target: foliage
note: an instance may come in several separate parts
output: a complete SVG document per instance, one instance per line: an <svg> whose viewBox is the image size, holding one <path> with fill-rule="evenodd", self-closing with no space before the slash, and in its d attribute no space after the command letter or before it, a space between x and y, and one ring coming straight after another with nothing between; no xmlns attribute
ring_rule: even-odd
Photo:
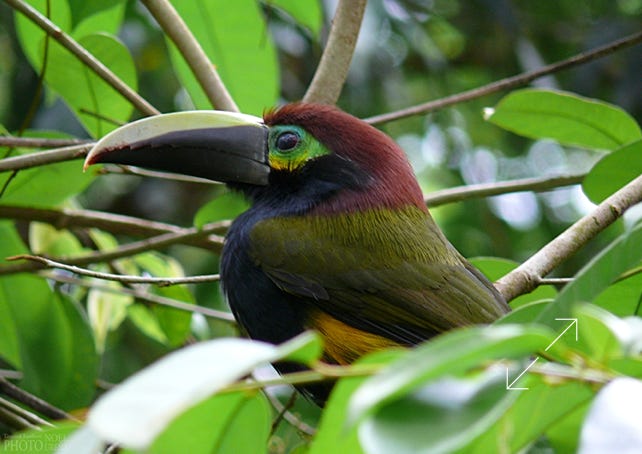
<svg viewBox="0 0 642 454"><path fill-rule="evenodd" d="M11 377L21 388L66 411L90 407L85 423L54 422L56 427L15 433L0 399L1 453L21 447L41 452L93 452L106 443L118 443L125 451L166 452L473 452L614 452L623 446L642 450L640 404L642 381L642 224L634 218L618 223L557 272L573 278L566 286L545 285L512 301L513 312L489 327L471 327L446 333L410 351L385 351L369 355L350 367L320 363L321 341L309 332L279 347L241 339L225 317L206 317L184 306L227 311L216 284L153 286L73 277L63 270L45 271L16 262L0 268L0 377ZM81 259L94 270L135 276L174 277L215 271L225 222L247 207L236 195L196 182L142 182L134 177L83 172L78 159L0 174L0 257L31 253L50 256L72 263ZM580 189L592 202L600 203L642 174L642 136L638 119L642 100L617 91L627 83L598 82L588 91L577 74L554 81L569 90L530 88L430 115L430 122L415 118L386 125L384 129L404 145L425 189L563 172L586 170ZM589 19L606 17L624 31L642 14L640 2L596 1L578 8L577 2L539 2L502 9L498 2L486 2L480 18L473 2L371 1L362 32L364 36L339 105L364 116L489 82L516 69L511 43L479 32L478 25L498 27L491 14L532 27L530 41L521 33L516 41L532 49L551 37L554 26L593 33ZM300 98L313 70L328 19L316 0L208 1L172 2L215 66L242 111L258 114L280 101ZM0 30L0 45L20 47L12 62L0 63L0 95L7 93L2 67L31 68L31 85L18 99L0 108L8 133L56 140L77 137L96 139L138 115L129 101L25 17L15 13L15 36ZM134 1L32 0L28 1L106 65L128 85L156 102L164 110L212 107L179 51ZM468 255L495 254L509 257L473 260L492 280L501 278L583 213L576 193L514 194L432 210L452 241ZM301 399L288 409L295 417L284 422L261 390L267 384L292 384L332 378L339 380L326 407L320 412ZM131 239L185 233L178 225L114 216L100 219L81 205L196 226L180 247L169 242L128 255L126 248ZM266 364L280 359L301 363L310 370L277 378L261 374ZM569 54L572 40L565 37L547 50L549 61ZM3 147L1 160L41 153L25 147ZM631 60L618 55L619 71L639 77ZM167 300L184 303L182 309L158 305ZM281 388L271 388L270 396L287 400ZM505 23L500 37L518 33ZM38 99L39 82L44 83L45 101ZM308 424L318 428L314 435L304 433ZM531 55L517 45L520 58Z"/></svg>

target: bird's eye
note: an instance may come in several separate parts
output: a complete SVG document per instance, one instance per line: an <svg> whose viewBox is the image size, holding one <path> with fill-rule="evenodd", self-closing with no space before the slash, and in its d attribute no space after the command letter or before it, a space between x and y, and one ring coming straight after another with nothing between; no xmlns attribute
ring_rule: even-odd
<svg viewBox="0 0 642 454"><path fill-rule="evenodd" d="M287 131L282 133L277 137L275 142L276 148L280 151L286 152L292 150L298 145L300 141L300 137L296 132Z"/></svg>

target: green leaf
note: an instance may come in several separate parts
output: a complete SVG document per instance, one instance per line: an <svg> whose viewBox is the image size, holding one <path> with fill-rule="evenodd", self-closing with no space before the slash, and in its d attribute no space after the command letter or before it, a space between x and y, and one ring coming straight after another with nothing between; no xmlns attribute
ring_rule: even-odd
<svg viewBox="0 0 642 454"><path fill-rule="evenodd" d="M510 131L534 139L550 138L564 144L594 149L613 150L642 138L640 127L632 117L620 108L597 100L581 97L572 93L534 89L526 89L513 92L502 99L495 108L488 111L486 118L490 122Z"/></svg>
<svg viewBox="0 0 642 454"><path fill-rule="evenodd" d="M154 442L148 451L151 454L186 452L197 454L244 452L251 453L265 452L271 424L271 407L261 392L240 392L218 395L206 400L190 409L178 417Z"/></svg>
<svg viewBox="0 0 642 454"><path fill-rule="evenodd" d="M642 315L642 273L640 273L616 282L608 287L595 298L594 304L604 308L616 315L620 317L630 315Z"/></svg>
<svg viewBox="0 0 642 454"><path fill-rule="evenodd" d="M148 337L155 340L160 343L167 345L169 342L167 336L161 327L157 318L151 309L139 304L135 304L127 306L127 316L140 331Z"/></svg>
<svg viewBox="0 0 642 454"><path fill-rule="evenodd" d="M94 393L97 362L93 339L88 324L77 306L65 296L52 292L42 278L24 274L0 278L0 315L4 318L0 325L9 327L2 337L12 336L12 340L2 340L0 346L9 350L0 353L23 371L24 377L21 386L53 404L68 409L79 408L88 404ZM27 252L11 223L3 222L0 226L0 258ZM19 360L16 356L15 345L18 344Z"/></svg>
<svg viewBox="0 0 642 454"><path fill-rule="evenodd" d="M347 428L346 419L349 401L354 391L366 381L368 377L349 377L340 379L333 389L322 414L317 433L311 443L309 454L323 454L331 452L357 454L363 452L358 440L357 427ZM364 364L383 365L392 363L407 354L407 350L389 350L372 353L359 359L355 364L359 365Z"/></svg>
<svg viewBox="0 0 642 454"><path fill-rule="evenodd" d="M174 1L173 4L213 63L231 95L242 111L251 114L260 115L267 108L276 105L279 92L279 81L276 51L258 4L253 0L240 0L233 2L225 0L194 0L190 1ZM196 108L209 110L212 106L182 57L174 45L168 39L171 60L181 82L190 95Z"/></svg>
<svg viewBox="0 0 642 454"><path fill-rule="evenodd" d="M61 46L56 43L51 45L49 57L50 61L46 76L47 84L60 95L70 107L90 134L96 138L104 135L117 127L119 123L127 122L133 111L132 105L120 94ZM79 43L109 68L135 91L137 87L136 71L133 60L127 48L114 37L104 34L91 34L80 39Z"/></svg>
<svg viewBox="0 0 642 454"><path fill-rule="evenodd" d="M205 224L216 221L235 218L240 214L249 208L249 203L241 194L233 192L227 192L213 199L201 207L196 214L194 218L194 225L201 229Z"/></svg>
<svg viewBox="0 0 642 454"><path fill-rule="evenodd" d="M38 73L42 65L46 33L21 13L15 12L16 30L21 47L32 66ZM51 8L49 18L54 23L63 31L69 33L71 30L72 21L71 14L67 0L29 0L26 2L47 17L47 3ZM54 40L49 37L49 45L51 50ZM50 68L51 61L47 65Z"/></svg>
<svg viewBox="0 0 642 454"><path fill-rule="evenodd" d="M576 307L574 312L578 322L578 342L574 346L579 350L584 352L589 359L604 364L611 358L622 356L623 351L618 336L618 331L624 327L624 322L609 312L596 306L588 304L584 304Z"/></svg>
<svg viewBox="0 0 642 454"><path fill-rule="evenodd" d="M479 257L470 259L470 262L480 270L492 282L496 281L517 267L519 263L511 260L492 257ZM510 305L512 309L516 309L524 305L532 302L555 298L557 294L556 288L551 285L543 285L537 287L533 292L520 296L511 301Z"/></svg>
<svg viewBox="0 0 642 454"><path fill-rule="evenodd" d="M74 37L80 37L86 34L83 30L93 33L97 32L116 33L121 22L125 4L125 0L94 0L90 1L82 0L68 0L74 27Z"/></svg>
<svg viewBox="0 0 642 454"><path fill-rule="evenodd" d="M503 369L495 367L469 377L461 378L447 377L430 383L418 389L413 393L386 405L364 421L359 429L359 439L366 452L374 454L395 453L404 453L413 454L419 451L434 453L450 453L464 446L481 434L498 419L518 396L515 392L507 392Z"/></svg>
<svg viewBox="0 0 642 454"><path fill-rule="evenodd" d="M419 385L447 374L452 375L464 372L471 367L478 366L491 359L502 358L515 358L527 355L547 346L553 340L552 333L539 327L518 325L502 325L500 326L474 327L452 331L437 337L413 350L406 356L377 375L372 377L354 394L350 404L350 421L354 422L374 412L383 405L393 401L411 392Z"/></svg>
<svg viewBox="0 0 642 454"><path fill-rule="evenodd" d="M5 204L23 205L37 207L51 207L57 205L70 196L79 193L94 179L94 175L82 172L82 162L78 160L58 163L19 171L15 177L10 182L0 200ZM0 186L4 185L11 176L10 172L0 174ZM17 150L22 155L23 150Z"/></svg>
<svg viewBox="0 0 642 454"><path fill-rule="evenodd" d="M81 253L84 249L81 243L72 233L67 230L59 230L48 224L36 222L31 222L29 226L29 243L31 246L31 250L34 254L54 256L66 256L75 255Z"/></svg>
<svg viewBox="0 0 642 454"><path fill-rule="evenodd" d="M533 443L550 428L554 427L570 413L585 405L593 397L594 393L590 386L574 382L563 383L553 386L543 381L542 377L527 374L525 382L519 385L529 389L517 392L518 398L498 421L480 437L459 452L469 454L484 454L492 452L518 452L528 445Z"/></svg>
<svg viewBox="0 0 642 454"><path fill-rule="evenodd" d="M598 162L594 166L582 182L582 188L587 197L592 201L597 204L601 202L637 177L642 174L642 141L636 141L625 146L605 156Z"/></svg>
<svg viewBox="0 0 642 454"><path fill-rule="evenodd" d="M642 432L639 427L642 420L642 381L635 379L624 377L615 379L602 388L593 402L586 418L581 434L579 451L585 454L594 454L612 452L642 452Z"/></svg>
<svg viewBox="0 0 642 454"><path fill-rule="evenodd" d="M183 412L209 397L227 385L245 376L258 366L293 355L298 350L307 349L309 342L316 342L314 336L305 333L301 338L296 338L280 346L242 339L233 338L219 339L192 345L170 354L130 378L101 397L89 412L88 423L92 430L102 438L135 449L147 449L161 432Z"/></svg>
<svg viewBox="0 0 642 454"><path fill-rule="evenodd" d="M315 38L319 38L321 29L323 24L323 13L320 1L282 0L267 0L266 3L271 6L276 7L283 10L302 26L310 30Z"/></svg>

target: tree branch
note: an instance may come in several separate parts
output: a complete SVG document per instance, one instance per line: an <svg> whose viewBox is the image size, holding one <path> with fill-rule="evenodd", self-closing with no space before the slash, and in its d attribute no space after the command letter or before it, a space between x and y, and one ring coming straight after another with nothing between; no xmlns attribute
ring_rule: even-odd
<svg viewBox="0 0 642 454"><path fill-rule="evenodd" d="M24 137L0 136L0 146L28 148L52 148L79 145L86 145L92 142L89 140L75 138L65 139L56 139L33 137Z"/></svg>
<svg viewBox="0 0 642 454"><path fill-rule="evenodd" d="M363 0L340 0L336 10L327 43L312 81L303 99L304 102L328 104L335 104L339 97L347 75L356 44L367 1Z"/></svg>
<svg viewBox="0 0 642 454"><path fill-rule="evenodd" d="M30 408L35 410L44 415L53 419L57 419L78 420L68 413L33 395L23 390L5 379L0 379L0 393L1 393L15 400L24 404Z"/></svg>
<svg viewBox="0 0 642 454"><path fill-rule="evenodd" d="M141 0L159 24L168 37L172 40L189 66L212 105L217 109L238 112L238 108L219 76L214 66L183 20L168 0Z"/></svg>
<svg viewBox="0 0 642 454"><path fill-rule="evenodd" d="M445 204L476 198L488 197L498 195L523 191L527 191L542 192L560 187L578 184L582 182L586 174L576 174L572 175L567 175L551 176L536 178L529 178L500 182L463 186L451 188L434 192L425 196L424 200L429 207L433 207Z"/></svg>
<svg viewBox="0 0 642 454"><path fill-rule="evenodd" d="M97 59L70 36L38 11L30 5L21 0L5 0L10 6L21 13L37 25L50 36L57 41L90 69L111 86L126 99L137 109L142 113L146 115L155 115L161 113L125 83L99 60Z"/></svg>
<svg viewBox="0 0 642 454"><path fill-rule="evenodd" d="M493 93L523 85L541 77L573 67L611 54L621 49L635 45L642 42L642 32L638 32L587 52L580 53L569 58L543 67L539 69L503 79L477 88L393 112L370 117L363 120L371 124L379 124L444 108L452 105L479 98Z"/></svg>
<svg viewBox="0 0 642 454"><path fill-rule="evenodd" d="M125 287L117 288L99 284L78 278L49 272L44 272L40 274L48 279L63 283L85 287L109 293L123 294L131 296L140 301L144 302L173 308L190 312L202 314L202 315L235 325L236 322L232 314L230 313L180 301L146 292L135 289Z"/></svg>
<svg viewBox="0 0 642 454"><path fill-rule="evenodd" d="M530 292L538 286L541 279L580 249L590 240L620 217L630 207L642 201L642 176L639 176L598 205L593 212L583 217L526 261L496 282L496 287L508 302L522 294Z"/></svg>
<svg viewBox="0 0 642 454"><path fill-rule="evenodd" d="M93 145L93 143L87 143L89 144L77 145L50 150L38 152L7 158L0 161L0 173L10 171L15 171L50 164L77 159L84 157Z"/></svg>

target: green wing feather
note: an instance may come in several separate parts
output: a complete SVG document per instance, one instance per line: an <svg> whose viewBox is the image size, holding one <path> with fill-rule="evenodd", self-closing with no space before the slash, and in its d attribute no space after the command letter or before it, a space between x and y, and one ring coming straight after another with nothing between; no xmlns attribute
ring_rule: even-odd
<svg viewBox="0 0 642 454"><path fill-rule="evenodd" d="M413 344L453 327L479 323L489 323L508 311L507 306L489 282L460 255L443 236L427 213L413 206L394 211L381 209L335 216L306 216L269 219L256 224L251 233L251 254L254 261L281 290L302 298L346 324L394 339L402 344Z"/></svg>

